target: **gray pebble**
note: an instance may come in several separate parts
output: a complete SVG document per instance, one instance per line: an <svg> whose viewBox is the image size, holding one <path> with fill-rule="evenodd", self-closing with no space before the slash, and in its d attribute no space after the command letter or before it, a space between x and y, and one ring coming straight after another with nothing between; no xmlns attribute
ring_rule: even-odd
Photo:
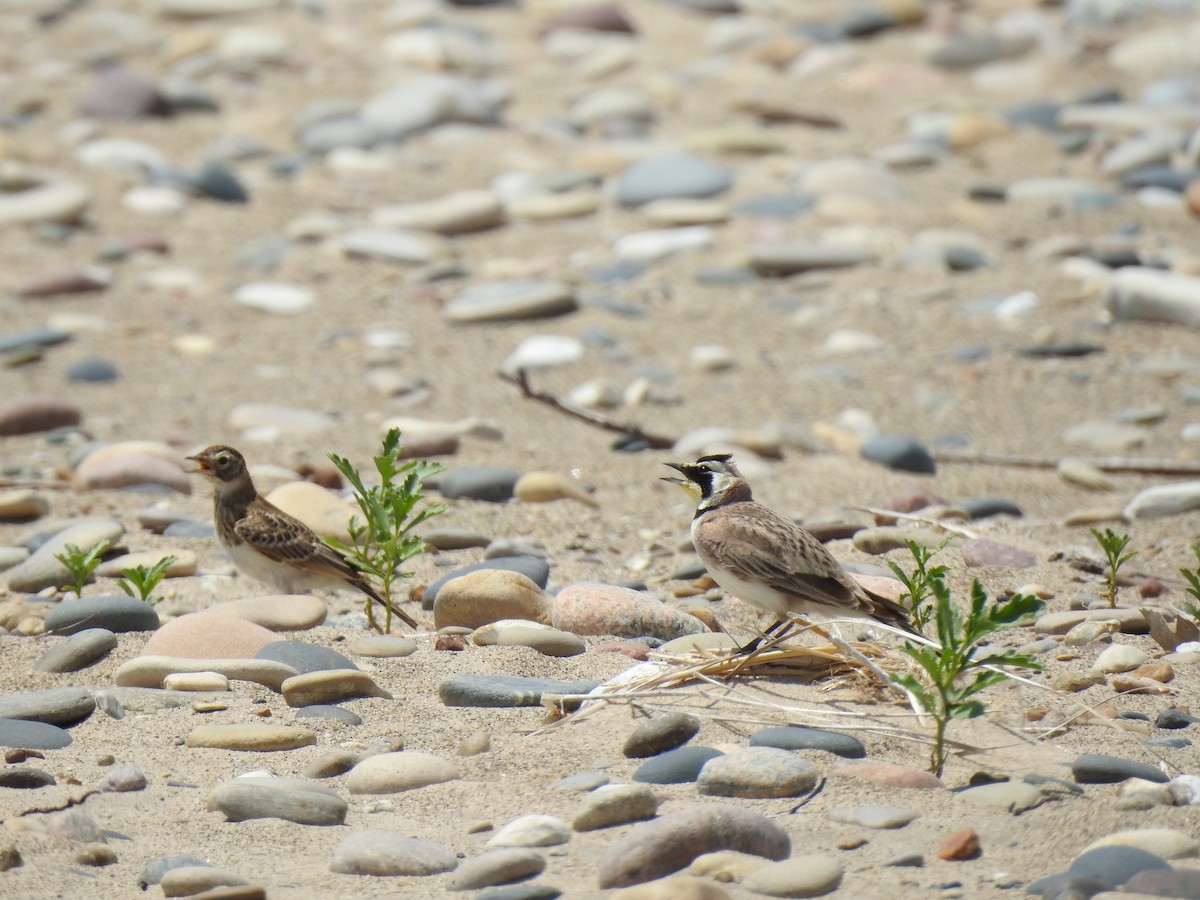
<svg viewBox="0 0 1200 900"><path fill-rule="evenodd" d="M535 850L523 848L505 848L486 852L464 861L457 869L447 885L447 889L453 891L473 890L528 878L541 873L545 867L545 859Z"/></svg>
<svg viewBox="0 0 1200 900"><path fill-rule="evenodd" d="M1171 868L1170 864L1150 852L1130 846L1113 845L1098 848L1084 852L1074 859L1068 869L1068 874L1099 879L1113 885L1122 885L1139 872L1156 869L1167 870Z"/></svg>
<svg viewBox="0 0 1200 900"><path fill-rule="evenodd" d="M276 818L307 825L339 825L344 823L348 808L347 803L332 789L302 779L259 777L254 776L229 779L217 785L209 795L207 803L208 808L222 812L229 821L237 822L261 818Z"/></svg>
<svg viewBox="0 0 1200 900"><path fill-rule="evenodd" d="M119 373L115 365L107 360L96 358L86 358L75 363L68 370L68 380L73 382L96 383L110 382L118 379Z"/></svg>
<svg viewBox="0 0 1200 900"><path fill-rule="evenodd" d="M512 499L514 487L521 476L516 470L501 467L475 466L451 469L441 474L437 482L437 489L446 499L471 499L497 503L502 503Z"/></svg>
<svg viewBox="0 0 1200 900"><path fill-rule="evenodd" d="M665 714L654 716L641 723L627 739L623 748L624 756L632 758L641 758L650 757L686 744L699 731L700 723L694 718L682 712L671 712Z"/></svg>
<svg viewBox="0 0 1200 900"><path fill-rule="evenodd" d="M159 884L166 872L173 868L201 866L207 866L211 864L199 858L185 855L162 856L151 860L144 865L137 879L138 886L144 891L148 886Z"/></svg>
<svg viewBox="0 0 1200 900"><path fill-rule="evenodd" d="M77 632L49 649L32 664L32 668L36 671L55 673L75 672L94 664L116 648L118 642L113 632L104 628L90 628Z"/></svg>
<svg viewBox="0 0 1200 900"><path fill-rule="evenodd" d="M863 827L879 829L894 829L903 827L920 816L918 811L904 808L864 805L835 807L827 811L828 817L833 821L846 824L859 825Z"/></svg>
<svg viewBox="0 0 1200 900"><path fill-rule="evenodd" d="M278 641L266 645L256 654L255 659L269 660L291 666L300 674L341 669L359 670L357 665L351 660L338 652L320 645L297 641Z"/></svg>
<svg viewBox="0 0 1200 900"><path fill-rule="evenodd" d="M72 743L70 734L55 725L49 724L43 722L9 718L0 718L0 746L6 747L39 750L60 749Z"/></svg>
<svg viewBox="0 0 1200 900"><path fill-rule="evenodd" d="M706 746L685 746L661 754L648 760L637 768L632 776L634 781L658 784L669 784L688 783L696 781L703 767L711 760L722 755L721 751Z"/></svg>
<svg viewBox="0 0 1200 900"><path fill-rule="evenodd" d="M543 694L584 694L595 688L599 682L592 681L570 682L530 677L495 675L491 676L469 675L455 675L443 680L439 686L439 696L444 705L455 707L508 707L537 706L541 704Z"/></svg>
<svg viewBox="0 0 1200 900"><path fill-rule="evenodd" d="M1134 777L1153 782L1164 783L1170 779L1156 766L1103 754L1085 754L1075 759L1071 764L1072 775L1077 783L1086 784L1098 784L1113 783Z"/></svg>
<svg viewBox="0 0 1200 900"><path fill-rule="evenodd" d="M143 790L147 785L147 779L141 771L133 767L124 766L112 769L103 776L97 784L97 789L103 792L130 792Z"/></svg>
<svg viewBox="0 0 1200 900"><path fill-rule="evenodd" d="M700 794L708 796L751 798L797 797L806 794L816 785L818 774L810 763L793 752L769 747L750 747L720 755L705 763L697 778L697 787Z"/></svg>
<svg viewBox="0 0 1200 900"><path fill-rule="evenodd" d="M617 179L615 195L618 203L626 207L642 206L654 200L670 198L706 198L725 192L732 186L733 178L729 171L703 158L689 155L669 155L643 159L629 166Z"/></svg>
<svg viewBox="0 0 1200 900"><path fill-rule="evenodd" d="M883 435L865 440L860 449L860 455L864 458L881 464L892 469L923 474L936 474L936 464L926 448L915 438L898 435Z"/></svg>
<svg viewBox="0 0 1200 900"><path fill-rule="evenodd" d="M448 581L471 572L488 569L496 569L519 572L543 589L548 585L550 566L548 561L541 558L520 556L518 557L499 557L457 568L433 582L425 590L422 596L422 609L432 609L438 593Z"/></svg>
<svg viewBox="0 0 1200 900"><path fill-rule="evenodd" d="M96 709L96 702L88 690L81 687L62 687L22 693L0 697L0 718L29 720L64 726L73 725L87 718Z"/></svg>
<svg viewBox="0 0 1200 900"><path fill-rule="evenodd" d="M817 749L846 758L862 758L866 756L866 749L860 741L852 736L826 730L801 726L768 726L755 733L750 739L749 746L763 746L791 750Z"/></svg>
<svg viewBox="0 0 1200 900"><path fill-rule="evenodd" d="M363 724L360 716L350 710L334 705L311 705L297 709L295 713L296 718L316 718L340 721L346 724L355 725Z"/></svg>
<svg viewBox="0 0 1200 900"><path fill-rule="evenodd" d="M90 630L101 629L114 633L146 632L156 630L160 623L159 616L151 605L137 598L124 594L90 596L80 599L62 601L48 612L45 618L45 627L48 634L71 635Z"/></svg>
<svg viewBox="0 0 1200 900"><path fill-rule="evenodd" d="M380 876L425 876L443 873L455 869L459 863L458 857L452 852L433 843L408 837L400 833L374 829L353 833L342 840L335 850L330 865L331 871L344 874Z"/></svg>

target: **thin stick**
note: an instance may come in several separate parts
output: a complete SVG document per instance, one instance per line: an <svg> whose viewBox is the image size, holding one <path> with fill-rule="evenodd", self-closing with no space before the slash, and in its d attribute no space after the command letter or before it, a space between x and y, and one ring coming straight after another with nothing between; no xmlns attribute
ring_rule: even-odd
<svg viewBox="0 0 1200 900"><path fill-rule="evenodd" d="M527 371L523 368L517 370L514 374L500 373L502 379L518 386L525 397L544 404L566 415L605 431L620 434L644 443L652 449L669 449L677 443L677 438L654 434L643 430L639 425L617 422L599 414L573 405L549 393L537 390L529 382Z"/></svg>

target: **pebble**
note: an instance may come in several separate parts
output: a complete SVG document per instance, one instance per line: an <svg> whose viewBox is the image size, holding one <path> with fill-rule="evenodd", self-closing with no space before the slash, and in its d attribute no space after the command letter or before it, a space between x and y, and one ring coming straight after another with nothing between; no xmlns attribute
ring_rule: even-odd
<svg viewBox="0 0 1200 900"><path fill-rule="evenodd" d="M656 784L673 784L696 782L702 770L709 761L723 754L714 748L696 745L680 747L660 754L641 764L633 774L633 781Z"/></svg>
<svg viewBox="0 0 1200 900"><path fill-rule="evenodd" d="M861 805L835 807L828 810L827 815L832 821L876 829L897 829L905 826L920 816L918 811L905 808Z"/></svg>
<svg viewBox="0 0 1200 900"><path fill-rule="evenodd" d="M810 749L821 750L845 758L856 759L866 757L866 749L860 741L852 736L835 732L814 728L794 725L790 726L769 726L761 729L753 734L750 739L750 746L774 747L792 751Z"/></svg>
<svg viewBox="0 0 1200 900"><path fill-rule="evenodd" d="M347 256L382 260L388 262L413 265L430 263L436 258L444 254L445 250L440 239L428 234L399 228L365 228L346 232L337 239L342 250Z"/></svg>
<svg viewBox="0 0 1200 900"><path fill-rule="evenodd" d="M625 887L654 880L683 869L699 856L721 850L732 850L764 857L769 860L784 860L790 855L791 842L787 834L778 824L757 812L728 804L710 803L682 807L652 821L636 825L608 846L599 861L600 887L606 889Z"/></svg>
<svg viewBox="0 0 1200 900"><path fill-rule="evenodd" d="M444 306L442 311L445 318L454 323L478 323L512 321L561 316L575 311L579 305L571 286L557 281L513 280L478 284L465 289Z"/></svg>
<svg viewBox="0 0 1200 900"><path fill-rule="evenodd" d="M1171 860L1197 857L1200 853L1200 843L1189 834L1175 829L1165 828L1143 828L1114 832L1096 840L1084 848L1084 852L1100 848L1114 846L1132 847L1153 853L1164 860Z"/></svg>
<svg viewBox="0 0 1200 900"><path fill-rule="evenodd" d="M337 703L344 700L362 697L377 697L390 700L393 696L381 687L365 672L335 669L303 673L288 678L281 684L281 692L287 705L291 707L304 707Z"/></svg>
<svg viewBox="0 0 1200 900"><path fill-rule="evenodd" d="M584 355L584 348L581 342L569 336L543 334L526 337L501 365L501 371L513 377L520 371L536 371L564 367L580 361ZM546 480L548 473L532 473L534 487ZM514 496L518 484L530 476L526 475L514 485ZM559 499L557 496L546 499Z"/></svg>
<svg viewBox="0 0 1200 900"><path fill-rule="evenodd" d="M249 881L234 871L206 864L199 866L176 866L163 873L159 883L165 897L177 897L200 896L209 891L250 885Z"/></svg>
<svg viewBox="0 0 1200 900"><path fill-rule="evenodd" d="M111 770L102 777L97 783L97 789L103 792L133 792L145 789L148 783L144 774L139 770L130 766L122 766Z"/></svg>
<svg viewBox="0 0 1200 900"><path fill-rule="evenodd" d="M60 726L71 726L89 717L96 708L96 701L86 688L76 687L61 687L0 696L0 719L14 719L40 722Z"/></svg>
<svg viewBox="0 0 1200 900"><path fill-rule="evenodd" d="M229 412L227 420L230 427L242 433L243 437L248 437L257 441L272 441L284 436L299 437L317 435L335 426L335 420L326 414L301 408L261 403L243 403L236 406Z"/></svg>
<svg viewBox="0 0 1200 900"><path fill-rule="evenodd" d="M1145 617L1140 610L1119 607L1114 609L1103 608L1099 609L1058 611L1044 614L1033 623L1032 628L1038 634L1063 635L1081 623L1090 621L1099 622L1113 621L1117 623L1121 633L1130 634L1147 634L1150 628Z"/></svg>
<svg viewBox="0 0 1200 900"><path fill-rule="evenodd" d="M940 779L926 771L903 765L870 761L842 764L834 769L832 774L860 779L889 787L919 789L939 789L945 787Z"/></svg>
<svg viewBox="0 0 1200 900"><path fill-rule="evenodd" d="M1156 766L1109 755L1090 753L1076 758L1071 764L1071 769L1075 782L1083 784L1100 784L1120 782L1128 778L1138 778L1151 782L1164 783L1168 781L1167 776Z"/></svg>
<svg viewBox="0 0 1200 900"><path fill-rule="evenodd" d="M550 623L553 627L579 635L609 635L619 637L654 637L666 640L707 631L706 626L698 619L663 603L647 594L622 587L593 583L579 583L564 586L555 597Z"/></svg>
<svg viewBox="0 0 1200 900"><path fill-rule="evenodd" d="M40 223L55 223L70 224L76 222L91 203L92 193L85 185L60 179L21 190L6 192L0 196L0 226Z"/></svg>
<svg viewBox="0 0 1200 900"><path fill-rule="evenodd" d="M1130 266L1116 271L1106 283L1104 300L1111 314L1118 320L1144 320L1174 323L1192 327L1200 327L1200 278L1152 269Z"/></svg>
<svg viewBox="0 0 1200 900"><path fill-rule="evenodd" d="M247 776L221 781L209 794L206 804L208 809L223 813L228 821L236 822L262 818L276 818L307 825L339 825L344 823L348 808L348 804L331 789L302 779Z"/></svg>
<svg viewBox="0 0 1200 900"><path fill-rule="evenodd" d="M700 722L693 717L681 712L670 712L649 717L637 727L625 741L622 752L628 758L646 758L674 749L686 743L699 732Z"/></svg>
<svg viewBox="0 0 1200 900"><path fill-rule="evenodd" d="M81 599L62 601L47 612L45 619L45 629L49 634L70 635L95 629L103 629L111 633L154 632L159 626L159 617L153 606L141 600L125 594L91 596Z"/></svg>
<svg viewBox="0 0 1200 900"><path fill-rule="evenodd" d="M491 190L462 190L427 202L377 208L372 215L373 224L387 228L398 228L432 232L444 235L465 234L494 228L505 223L504 207L499 196Z"/></svg>
<svg viewBox="0 0 1200 900"><path fill-rule="evenodd" d="M367 637L359 638L348 645L348 651L357 656L372 658L400 658L408 656L417 651L418 647L416 643L407 637L390 635L372 635Z"/></svg>
<svg viewBox="0 0 1200 900"><path fill-rule="evenodd" d="M542 503L565 499L572 499L592 508L599 508L597 501L586 491L572 481L556 473L542 472L530 472L523 475L514 486L513 494L516 499L523 502Z"/></svg>
<svg viewBox="0 0 1200 900"><path fill-rule="evenodd" d="M480 568L446 581L440 586L433 603L434 627L440 629L450 626L459 626L474 629L502 620L517 619L546 624L551 620L552 598L536 583L521 572L500 568Z"/></svg>
<svg viewBox="0 0 1200 900"><path fill-rule="evenodd" d="M1125 517L1132 520L1182 514L1200 508L1200 481L1192 481L1152 487L1140 491L1126 506L1124 510Z"/></svg>
<svg viewBox="0 0 1200 900"><path fill-rule="evenodd" d="M503 620L476 630L471 636L472 642L478 645L511 646L524 646L550 657L568 657L584 653L587 647L579 637L538 623L515 620Z"/></svg>
<svg viewBox="0 0 1200 900"><path fill-rule="evenodd" d="M34 551L28 559L6 571L9 590L36 593L50 587L57 587L69 582L71 576L66 567L54 557L66 552L67 545L72 544L84 550L102 542L107 542L114 547L124 533L123 525L110 519L94 518L79 521L57 533Z"/></svg>
<svg viewBox="0 0 1200 900"><path fill-rule="evenodd" d="M437 482L437 488L445 499L469 499L497 503L503 503L513 498L513 490L522 473L507 468L478 466L451 469L441 474Z"/></svg>
<svg viewBox="0 0 1200 900"><path fill-rule="evenodd" d="M383 876L427 876L452 871L458 866L459 860L456 854L438 845L394 832L377 829L370 829L354 832L342 840L334 850L330 870L340 874Z"/></svg>
<svg viewBox="0 0 1200 900"><path fill-rule="evenodd" d="M839 887L844 873L841 865L834 858L818 855L803 855L764 866L748 874L741 882L742 887L756 894L777 897L818 897L831 893Z"/></svg>
<svg viewBox="0 0 1200 900"><path fill-rule="evenodd" d="M962 791L958 795L962 801L971 805L1000 808L1016 814L1035 808L1046 800L1040 787L1022 782L998 782L969 788Z"/></svg>
<svg viewBox="0 0 1200 900"><path fill-rule="evenodd" d="M623 207L638 207L661 199L693 198L697 199L708 198L725 192L733 185L732 173L701 157L689 155L669 155L646 158L631 165L616 180L615 199Z"/></svg>
<svg viewBox="0 0 1200 900"><path fill-rule="evenodd" d="M78 103L79 112L83 115L103 119L130 119L167 116L171 111L168 101L153 82L144 76L118 65L111 65L100 70Z"/></svg>
<svg viewBox="0 0 1200 900"><path fill-rule="evenodd" d="M482 676L476 675L454 675L440 682L438 690L443 705L454 707L508 707L541 706L543 695L570 695L587 694L599 684L593 681L570 682L541 678L501 675Z"/></svg>
<svg viewBox="0 0 1200 900"><path fill-rule="evenodd" d="M300 674L316 673L331 670L358 670L357 665L347 657L329 648L320 645L298 641L280 641L276 640L260 648L255 656L256 659L273 661L290 667Z"/></svg>
<svg viewBox="0 0 1200 900"><path fill-rule="evenodd" d="M279 640L274 632L239 617L217 612L206 612L183 615L164 623L142 648L142 657L164 656L197 659L252 659L264 647Z"/></svg>
<svg viewBox="0 0 1200 900"><path fill-rule="evenodd" d="M392 753L384 753L368 757L357 764L345 777L345 787L353 794L392 794L459 779L461 775L457 766L452 762L431 754L415 751L403 751Z"/></svg>
<svg viewBox="0 0 1200 900"><path fill-rule="evenodd" d="M1056 471L1063 480L1090 490L1108 492L1116 489L1116 482L1101 470L1084 460L1066 458L1059 461Z"/></svg>
<svg viewBox="0 0 1200 900"><path fill-rule="evenodd" d="M1069 874L1099 879L1111 885L1124 885L1136 874L1149 870L1168 870L1172 867L1157 855L1138 848L1116 845L1100 849L1086 850L1074 859L1068 869Z"/></svg>
<svg viewBox="0 0 1200 900"><path fill-rule="evenodd" d="M896 435L881 435L864 440L859 452L862 457L892 469L922 474L936 474L936 464L924 446L914 438Z"/></svg>
<svg viewBox="0 0 1200 900"><path fill-rule="evenodd" d="M274 633L309 630L323 624L327 615L327 607L320 598L307 595L283 595L246 598L215 604L206 608L205 614L232 616L251 623Z"/></svg>
<svg viewBox="0 0 1200 900"><path fill-rule="evenodd" d="M124 687L158 688L169 675L177 673L218 672L230 680L252 681L278 692L286 679L298 674L294 668L274 661L239 658L220 659L214 658L183 658L172 656L142 655L122 664L113 675L115 684Z"/></svg>
<svg viewBox="0 0 1200 900"><path fill-rule="evenodd" d="M817 782L818 774L809 762L790 751L767 747L750 747L718 756L705 763L696 781L700 795L751 798L788 797L801 796L811 791Z"/></svg>
<svg viewBox="0 0 1200 900"><path fill-rule="evenodd" d="M37 750L50 750L64 748L73 742L69 733L55 725L44 722L10 718L0 718L0 746Z"/></svg>
<svg viewBox="0 0 1200 900"><path fill-rule="evenodd" d="M112 630L94 627L78 631L43 653L31 666L36 672L61 673L75 672L94 664L109 654L117 647L118 641Z"/></svg>
<svg viewBox="0 0 1200 900"><path fill-rule="evenodd" d="M553 816L541 814L526 814L515 819L504 826L486 842L488 847L543 847L560 845L569 842L571 835L570 829L560 820Z"/></svg>
<svg viewBox="0 0 1200 900"><path fill-rule="evenodd" d="M545 589L550 580L550 565L545 558L524 556L489 557L480 563L473 563L451 571L429 585L421 596L421 606L431 611L438 595L448 583L471 572L490 570L518 572L541 589ZM530 622L538 622L539 618L530 618Z"/></svg>
<svg viewBox="0 0 1200 900"><path fill-rule="evenodd" d="M101 577L117 578L122 576L125 569L141 567L151 568L169 556L176 557L163 571L164 576L169 578L196 575L198 560L194 551L180 549L169 551L144 551L125 554L102 562L96 569L96 574Z"/></svg>
<svg viewBox="0 0 1200 900"><path fill-rule="evenodd" d="M274 315L289 316L299 315L311 308L316 301L316 296L311 290L296 285L261 282L244 284L233 291L233 299L241 305Z"/></svg>
<svg viewBox="0 0 1200 900"><path fill-rule="evenodd" d="M577 831L590 831L653 818L657 814L658 801L652 790L646 784L603 784L586 794L582 803L572 819L572 827Z"/></svg>
<svg viewBox="0 0 1200 900"><path fill-rule="evenodd" d="M540 874L545 869L545 858L534 850L523 848L502 848L471 857L461 863L446 886L449 891L475 890L489 886L517 881Z"/></svg>
<svg viewBox="0 0 1200 900"><path fill-rule="evenodd" d="M188 747L207 747L220 749L265 752L294 749L316 743L316 737L313 732L293 726L254 724L206 724L193 727L185 741Z"/></svg>
<svg viewBox="0 0 1200 900"><path fill-rule="evenodd" d="M173 673L166 676L162 679L162 686L164 690L192 692L224 692L229 690L229 679L224 675L217 672L196 672L192 673Z"/></svg>
<svg viewBox="0 0 1200 900"><path fill-rule="evenodd" d="M759 243L751 246L748 262L749 267L760 277L784 278L819 269L835 269L852 267L873 261L875 257L872 252L857 248L831 244L794 242L790 243Z"/></svg>
<svg viewBox="0 0 1200 900"><path fill-rule="evenodd" d="M77 492L115 490L142 485L158 485L181 494L191 494L192 484L176 453L163 446L148 442L123 442L102 447L89 454L77 465L72 477L72 486Z"/></svg>
<svg viewBox="0 0 1200 900"><path fill-rule="evenodd" d="M1113 644L1101 652L1093 664L1095 670L1106 673L1129 672L1144 664L1149 658L1149 654L1140 648L1124 644Z"/></svg>

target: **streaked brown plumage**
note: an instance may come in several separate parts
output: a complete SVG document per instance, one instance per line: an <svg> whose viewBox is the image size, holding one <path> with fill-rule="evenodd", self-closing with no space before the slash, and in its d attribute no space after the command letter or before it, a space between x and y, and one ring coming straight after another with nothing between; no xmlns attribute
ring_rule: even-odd
<svg viewBox="0 0 1200 900"><path fill-rule="evenodd" d="M703 456L692 464L667 463L685 477L664 479L687 488L698 502L691 528L693 544L713 579L726 591L781 618L796 616L848 617L874 620L912 632L908 610L891 600L870 593L855 581L817 538L790 519L753 500L750 486L728 455Z"/></svg>
<svg viewBox="0 0 1200 900"><path fill-rule="evenodd" d="M199 464L199 473L214 480L214 521L218 537L237 567L249 575L284 593L302 593L317 589L354 588L385 608L389 605L351 564L323 541L309 527L277 507L258 494L241 453L228 446L214 445L189 458ZM391 612L414 629L419 623L393 604Z"/></svg>

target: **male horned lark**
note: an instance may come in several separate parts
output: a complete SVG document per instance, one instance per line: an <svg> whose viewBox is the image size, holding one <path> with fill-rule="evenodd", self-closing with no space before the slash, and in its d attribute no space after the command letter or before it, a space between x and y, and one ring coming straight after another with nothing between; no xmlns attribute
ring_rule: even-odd
<svg viewBox="0 0 1200 900"><path fill-rule="evenodd" d="M240 570L284 593L306 592L315 589L333 590L349 587L359 591L381 606L389 606L349 562L321 540L315 532L259 495L248 472L244 458L237 450L227 446L214 445L189 458L199 464L199 473L214 479L214 518L218 538ZM390 611L411 627L418 628L418 622L393 604Z"/></svg>
<svg viewBox="0 0 1200 900"><path fill-rule="evenodd" d="M729 593L784 620L796 616L807 618L815 612L820 617L865 619L885 623L913 633L908 610L893 601L870 594L855 581L817 538L789 519L753 500L750 486L728 454L704 456L692 464L666 463L685 477L662 479L682 486L698 501L690 535L698 554L713 579Z"/></svg>

